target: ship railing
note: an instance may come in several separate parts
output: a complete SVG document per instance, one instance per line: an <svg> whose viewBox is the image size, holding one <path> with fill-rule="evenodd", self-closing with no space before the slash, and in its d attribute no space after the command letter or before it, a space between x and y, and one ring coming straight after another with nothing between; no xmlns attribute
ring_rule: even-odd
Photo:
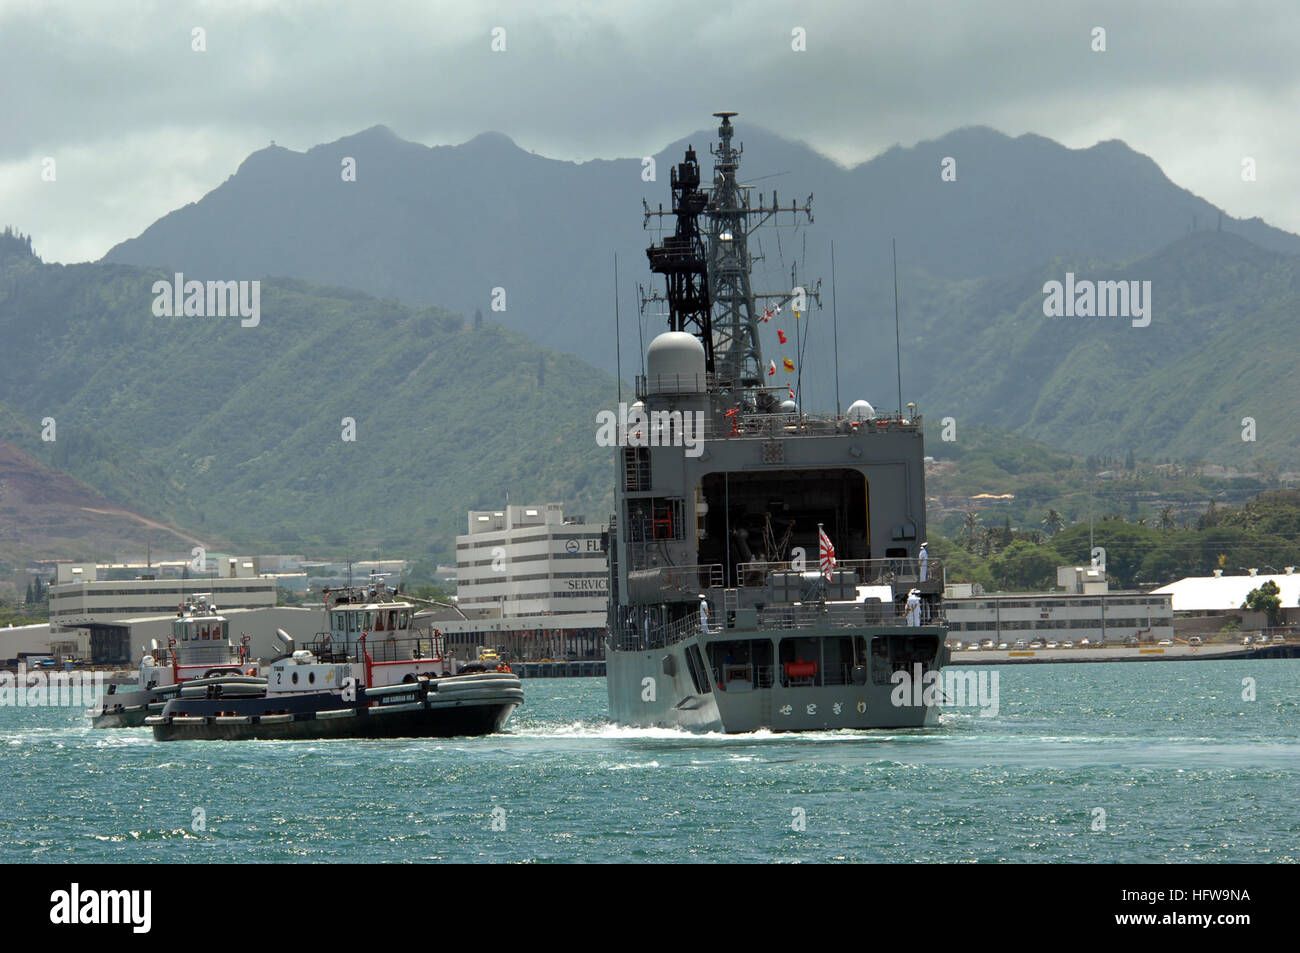
<svg viewBox="0 0 1300 953"><path fill-rule="evenodd" d="M406 630L411 634L396 638L378 637L378 633L373 633L368 637L364 648L374 662L404 661L441 655L441 637L434 637L431 632L417 630ZM353 639L344 640L329 632L319 632L312 643L305 646L320 661L332 664L363 660L361 641Z"/></svg>
<svg viewBox="0 0 1300 953"><path fill-rule="evenodd" d="M759 613L758 627L765 630L790 631L818 628L858 629L873 626L908 627L910 623L906 614L897 613L892 604L815 604L763 608ZM621 632L611 632L609 639L616 650L634 651L664 648L706 632L696 613L671 622L648 628L629 623ZM924 605L921 623L926 626L947 624L942 612L931 611L934 607ZM714 635L730 631L741 633L748 630L727 629L720 620L710 615L707 632Z"/></svg>
<svg viewBox="0 0 1300 953"><path fill-rule="evenodd" d="M789 412L757 413L732 411L731 416L713 417L707 413L699 426L683 417L691 411L651 409L644 411L645 420L639 423L635 417L625 422L627 432L620 437L630 446L680 446L688 435L692 440L721 440L737 438L762 438L769 439L828 436L838 434L859 434L905 432L920 432L924 420L921 414L878 413L868 418ZM702 395L705 388L714 389L719 383L713 374L659 375L649 381L643 376L637 377L637 397L643 400L650 396L677 397Z"/></svg>
<svg viewBox="0 0 1300 953"><path fill-rule="evenodd" d="M706 421L704 439L751 438L766 438L771 439L826 436L841 433L882 433L904 431L912 432L921 430L921 415L878 414L874 419L856 420L845 417L791 413L740 415L721 425Z"/></svg>
<svg viewBox="0 0 1300 953"><path fill-rule="evenodd" d="M910 557L875 559L836 560L834 570L850 570L856 573L858 585L925 584L927 588L943 589L944 567L942 561L934 557L929 558L924 568L924 581L922 577L922 560ZM791 561L753 561L736 565L737 585L742 588L765 587L771 572L796 572L815 573L820 571L817 562L809 560L798 570Z"/></svg>
<svg viewBox="0 0 1300 953"><path fill-rule="evenodd" d="M666 647L675 644L693 636L705 633L705 629L695 612L690 615L665 624L648 627L629 622L622 630L611 634L609 639L617 650L635 651ZM708 632L722 632L721 625L710 619Z"/></svg>
<svg viewBox="0 0 1300 953"><path fill-rule="evenodd" d="M637 399L643 400L652 394L658 396L670 396L702 394L719 388L725 383L714 374L707 373L699 374L637 375L635 382Z"/></svg>
<svg viewBox="0 0 1300 953"><path fill-rule="evenodd" d="M892 603L876 604L822 604L815 604L765 607L759 614L759 628L782 630L825 627L840 628L856 628L868 626L890 626L905 627L910 625L907 614L896 612ZM927 612L922 606L921 625L946 625L942 612Z"/></svg>
<svg viewBox="0 0 1300 953"><path fill-rule="evenodd" d="M681 565L654 565L651 560L652 553L658 548L658 544L647 544L633 543L628 546L634 557L630 560L630 571L641 573L653 571L658 573L658 582L666 589L697 592L704 589L723 587L725 579L725 568L721 563Z"/></svg>

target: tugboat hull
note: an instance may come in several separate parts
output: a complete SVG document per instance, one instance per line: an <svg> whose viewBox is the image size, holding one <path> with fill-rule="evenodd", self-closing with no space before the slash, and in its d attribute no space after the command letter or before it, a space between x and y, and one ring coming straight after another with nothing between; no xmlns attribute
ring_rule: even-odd
<svg viewBox="0 0 1300 953"><path fill-rule="evenodd" d="M478 736L500 731L523 700L523 690L516 675L494 673L429 680L392 687L381 692L363 692L359 702L344 703L337 692L324 692L232 699L177 699L169 703L161 714L148 718L156 740L285 740L351 737L370 738Z"/></svg>
<svg viewBox="0 0 1300 953"><path fill-rule="evenodd" d="M178 688L175 684L159 688L120 692L104 696L99 707L90 711L92 727L97 729L130 728L145 727L147 716L159 714L170 699L176 696Z"/></svg>

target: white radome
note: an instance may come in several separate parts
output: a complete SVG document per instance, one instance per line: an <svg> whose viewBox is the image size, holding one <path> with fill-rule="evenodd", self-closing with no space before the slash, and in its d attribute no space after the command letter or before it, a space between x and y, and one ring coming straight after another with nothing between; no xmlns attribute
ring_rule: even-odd
<svg viewBox="0 0 1300 953"><path fill-rule="evenodd" d="M868 401L860 399L853 402L849 407L846 414L849 419L856 422L862 422L875 419L876 415L873 407Z"/></svg>

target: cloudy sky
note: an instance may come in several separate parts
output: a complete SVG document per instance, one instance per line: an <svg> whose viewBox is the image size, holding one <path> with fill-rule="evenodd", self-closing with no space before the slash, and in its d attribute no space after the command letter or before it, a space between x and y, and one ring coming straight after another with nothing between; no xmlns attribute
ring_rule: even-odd
<svg viewBox="0 0 1300 953"><path fill-rule="evenodd" d="M1300 68L1300 3L1278 2L973 2L820 2L661 0L491 2L487 0L375 0L368 2L230 0L220 3L0 1L0 222L31 234L45 260L70 262L97 258L162 215L220 185L249 153L271 142L299 151L382 122L402 137L431 145L459 143L489 129L504 132L527 150L574 160L648 155L708 123L708 113L724 107L851 166L897 143L911 145L965 125L986 124L1012 135L1035 132L1079 149L1115 137L1154 158L1172 180L1238 216L1255 216L1300 233ZM1257 182L1242 182L1242 159L1256 161ZM1105 28L1105 52L1092 51L1096 27ZM504 52L491 49L496 29L504 30ZM806 50L792 49L797 28L806 36ZM195 28L202 28L206 51L196 51ZM42 179L52 157L55 181Z"/></svg>

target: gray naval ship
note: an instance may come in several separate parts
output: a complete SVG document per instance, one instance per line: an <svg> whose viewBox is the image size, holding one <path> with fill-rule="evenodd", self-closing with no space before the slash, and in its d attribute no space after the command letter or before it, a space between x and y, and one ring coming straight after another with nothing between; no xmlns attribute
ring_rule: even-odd
<svg viewBox="0 0 1300 953"><path fill-rule="evenodd" d="M942 696L928 690L949 658L942 612L943 568L926 554L922 421L913 404L897 413L882 413L860 399L833 416L800 413L787 382L774 387L760 348L760 321L783 306L806 309L818 292L800 287L768 296L751 289L748 238L756 228L786 215L811 221L811 204L767 202L736 181L742 150L733 144L732 113L715 113L720 120L712 186L704 189L693 147L671 171L672 209L644 212L675 219L674 231L647 251L652 272L666 278L666 291L642 299L666 302L669 330L651 341L632 407L619 409L615 505L608 532L610 595L606 658L610 716L615 723L726 732L902 728L936 724Z"/></svg>

